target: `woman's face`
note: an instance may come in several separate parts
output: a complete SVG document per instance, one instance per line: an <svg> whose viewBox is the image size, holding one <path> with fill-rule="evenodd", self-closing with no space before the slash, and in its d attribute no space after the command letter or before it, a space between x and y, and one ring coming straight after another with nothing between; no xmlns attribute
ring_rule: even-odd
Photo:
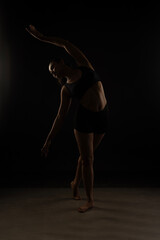
<svg viewBox="0 0 160 240"><path fill-rule="evenodd" d="M49 72L54 76L52 77L56 78L60 79L64 77L62 73L63 73L63 62L61 59L60 62L56 63L58 62L52 61L49 65Z"/></svg>

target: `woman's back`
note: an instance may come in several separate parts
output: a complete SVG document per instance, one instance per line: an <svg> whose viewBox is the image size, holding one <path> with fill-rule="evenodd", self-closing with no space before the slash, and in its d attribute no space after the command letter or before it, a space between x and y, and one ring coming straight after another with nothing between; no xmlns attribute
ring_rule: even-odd
<svg viewBox="0 0 160 240"><path fill-rule="evenodd" d="M81 70L81 73L80 77L75 80L77 81L71 80L68 84L68 81L65 85L69 92L70 96L74 97L79 99L81 104L88 109L92 111L100 111L104 108L107 103L102 83L99 76L98 75L95 71L89 68L85 67L79 67L77 68Z"/></svg>
<svg viewBox="0 0 160 240"><path fill-rule="evenodd" d="M82 98L80 102L83 106L89 110L97 112L103 110L107 103L107 100L104 91L102 83L99 81L100 82L96 82L92 87L88 89Z"/></svg>

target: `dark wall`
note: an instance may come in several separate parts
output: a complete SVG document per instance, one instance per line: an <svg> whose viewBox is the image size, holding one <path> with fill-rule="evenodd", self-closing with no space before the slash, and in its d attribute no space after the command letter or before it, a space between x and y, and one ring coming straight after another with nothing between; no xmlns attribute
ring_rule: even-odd
<svg viewBox="0 0 160 240"><path fill-rule="evenodd" d="M80 48L87 56L101 77L107 97L110 110L110 131L97 151L95 157L95 168L99 171L125 171L129 172L136 171L152 172L159 171L158 159L159 155L159 146L160 94L159 71L160 57L159 4L154 5L147 3L140 5L129 3L99 5L92 3L92 5L81 2L72 3L67 1L65 3L41 2L37 3L22 1L21 3L5 2L1 7L1 46L3 50L3 58L0 63L3 68L1 76L1 91L3 95L1 99L1 172L38 172L71 171L75 169L78 152L72 128L72 117L75 107L73 102L67 119L61 131L53 143L47 160L41 159L40 150L43 144L58 110L60 89L48 71L49 60L55 55L61 55L71 61L70 57L61 48L43 43L31 37L25 30L25 26L31 23L45 34L59 36L69 40Z"/></svg>

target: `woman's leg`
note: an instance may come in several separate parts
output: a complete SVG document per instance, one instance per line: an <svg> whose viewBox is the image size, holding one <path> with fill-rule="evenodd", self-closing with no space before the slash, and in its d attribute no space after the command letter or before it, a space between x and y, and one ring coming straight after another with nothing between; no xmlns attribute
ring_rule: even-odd
<svg viewBox="0 0 160 240"><path fill-rule="evenodd" d="M74 130L74 132L78 147L82 163L82 171L83 181L87 197L87 203L83 206L78 209L80 212L84 212L93 207L93 183L94 179L93 162L94 157L93 144L94 134L92 133L83 133L79 132L76 130Z"/></svg>
<svg viewBox="0 0 160 240"><path fill-rule="evenodd" d="M73 198L76 200L80 200L81 198L79 192L79 186L82 179L82 162L81 157L79 157L76 171L75 177L73 181L72 180L71 185L73 192ZM94 153L95 151L101 142L105 134L94 134L93 145L93 147Z"/></svg>
<svg viewBox="0 0 160 240"><path fill-rule="evenodd" d="M79 192L79 187L82 177L82 164L81 157L79 157L76 171L75 177L73 181L71 183L71 187L73 191L73 198L76 200L80 200L81 198Z"/></svg>
<svg viewBox="0 0 160 240"><path fill-rule="evenodd" d="M97 149L105 135L105 133L100 134L96 134L95 132L94 137L93 143L94 153L96 149Z"/></svg>

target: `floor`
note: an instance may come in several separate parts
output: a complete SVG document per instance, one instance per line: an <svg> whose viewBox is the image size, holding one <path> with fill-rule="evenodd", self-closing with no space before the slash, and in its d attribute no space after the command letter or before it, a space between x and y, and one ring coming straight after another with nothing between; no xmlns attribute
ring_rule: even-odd
<svg viewBox="0 0 160 240"><path fill-rule="evenodd" d="M68 188L36 187L20 187L16 188L1 188L0 193L0 240L7 240L78 240L143 240L160 240L160 188L150 188L146 187L142 188L132 188L118 187L100 188L96 187L94 190L95 202L95 207L91 210L85 213L78 213L77 208L86 201L84 189L80 188L82 199L81 201L76 201L71 198L71 190Z"/></svg>

